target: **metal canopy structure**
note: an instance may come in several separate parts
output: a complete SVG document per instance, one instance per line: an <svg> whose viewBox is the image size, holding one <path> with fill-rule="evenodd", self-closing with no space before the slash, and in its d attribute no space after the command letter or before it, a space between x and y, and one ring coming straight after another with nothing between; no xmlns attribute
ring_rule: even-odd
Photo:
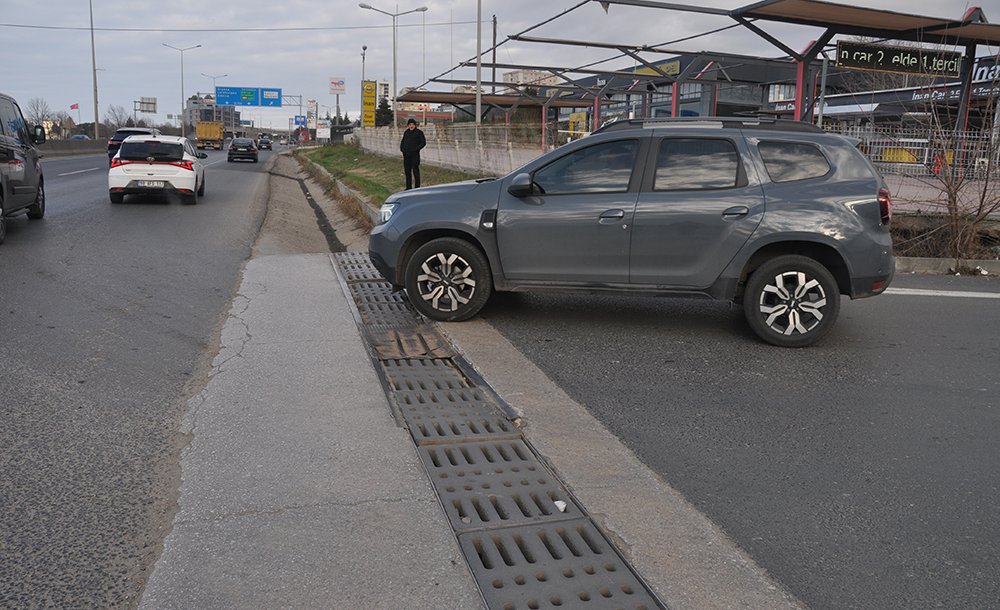
<svg viewBox="0 0 1000 610"><path fill-rule="evenodd" d="M961 70L962 90L959 107L959 124L965 124L968 115L973 69L977 45L1000 45L1000 24L989 24L983 11L978 8L969 9L961 19L952 20L815 0L766 0L729 11L718 9L645 0L600 0L603 6L622 5L728 16L783 51L797 62L795 120L809 120L814 102L810 92L814 74L811 64L836 35L848 35L953 46L965 47ZM799 53L756 25L763 21L824 28L825 32L804 51Z"/></svg>

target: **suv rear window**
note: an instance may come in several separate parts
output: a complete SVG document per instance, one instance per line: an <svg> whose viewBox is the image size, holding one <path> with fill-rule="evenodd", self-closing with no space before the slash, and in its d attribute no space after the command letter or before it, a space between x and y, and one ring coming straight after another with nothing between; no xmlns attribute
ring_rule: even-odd
<svg viewBox="0 0 1000 610"><path fill-rule="evenodd" d="M152 157L156 161L178 161L183 159L183 148L181 144L172 142L166 142L154 140L147 140L143 141L132 141L124 142L119 153L119 158L127 160L147 160Z"/></svg>
<svg viewBox="0 0 1000 610"><path fill-rule="evenodd" d="M731 141L723 139L695 138L666 138L661 142L657 162L654 189L658 191L667 190L687 190L732 188L740 185L739 158L735 147Z"/></svg>
<svg viewBox="0 0 1000 610"><path fill-rule="evenodd" d="M787 182L821 177L829 173L831 168L827 160L819 149L811 144L803 143L772 141L760 141L758 145L758 150L764 163L769 176L773 182Z"/></svg>

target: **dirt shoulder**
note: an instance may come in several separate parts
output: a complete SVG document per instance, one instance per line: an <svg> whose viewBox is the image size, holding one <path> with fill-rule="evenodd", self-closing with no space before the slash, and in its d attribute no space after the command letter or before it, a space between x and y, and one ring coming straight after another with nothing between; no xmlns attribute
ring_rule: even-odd
<svg viewBox="0 0 1000 610"><path fill-rule="evenodd" d="M289 155L283 154L278 156L269 173L271 198L268 204L266 217L253 249L253 257L272 255L322 253L341 251L363 251L367 249L368 231L343 210L338 202L326 196L322 188L303 171L296 159Z"/></svg>

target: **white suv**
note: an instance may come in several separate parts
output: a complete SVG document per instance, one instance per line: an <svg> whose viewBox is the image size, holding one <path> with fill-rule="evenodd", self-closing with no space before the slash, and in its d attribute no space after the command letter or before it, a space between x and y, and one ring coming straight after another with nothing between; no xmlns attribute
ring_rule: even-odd
<svg viewBox="0 0 1000 610"><path fill-rule="evenodd" d="M205 191L205 172L201 159L207 158L207 154L196 151L189 140L183 137L163 135L136 135L126 138L112 159L108 177L110 199L112 203L122 203L126 194L177 194L185 204L196 204Z"/></svg>

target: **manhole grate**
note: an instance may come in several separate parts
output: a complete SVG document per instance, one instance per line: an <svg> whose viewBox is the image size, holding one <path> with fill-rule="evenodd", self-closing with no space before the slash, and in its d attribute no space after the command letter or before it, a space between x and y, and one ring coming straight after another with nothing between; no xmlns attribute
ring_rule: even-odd
<svg viewBox="0 0 1000 610"><path fill-rule="evenodd" d="M370 342L380 359L443 358L451 358L454 354L451 345L438 333L431 327L424 325L412 330L393 328L376 330L369 328L367 334Z"/></svg>
<svg viewBox="0 0 1000 610"><path fill-rule="evenodd" d="M459 542L469 561L474 576L489 607L498 609L535 608L559 606L575 607L652 609L660 606L594 525L587 518L559 523L459 534Z"/></svg>
<svg viewBox="0 0 1000 610"><path fill-rule="evenodd" d="M506 527L582 518L584 514L547 468L542 465L524 442L517 440L421 446L419 452L451 522L457 532L488 528Z"/></svg>

